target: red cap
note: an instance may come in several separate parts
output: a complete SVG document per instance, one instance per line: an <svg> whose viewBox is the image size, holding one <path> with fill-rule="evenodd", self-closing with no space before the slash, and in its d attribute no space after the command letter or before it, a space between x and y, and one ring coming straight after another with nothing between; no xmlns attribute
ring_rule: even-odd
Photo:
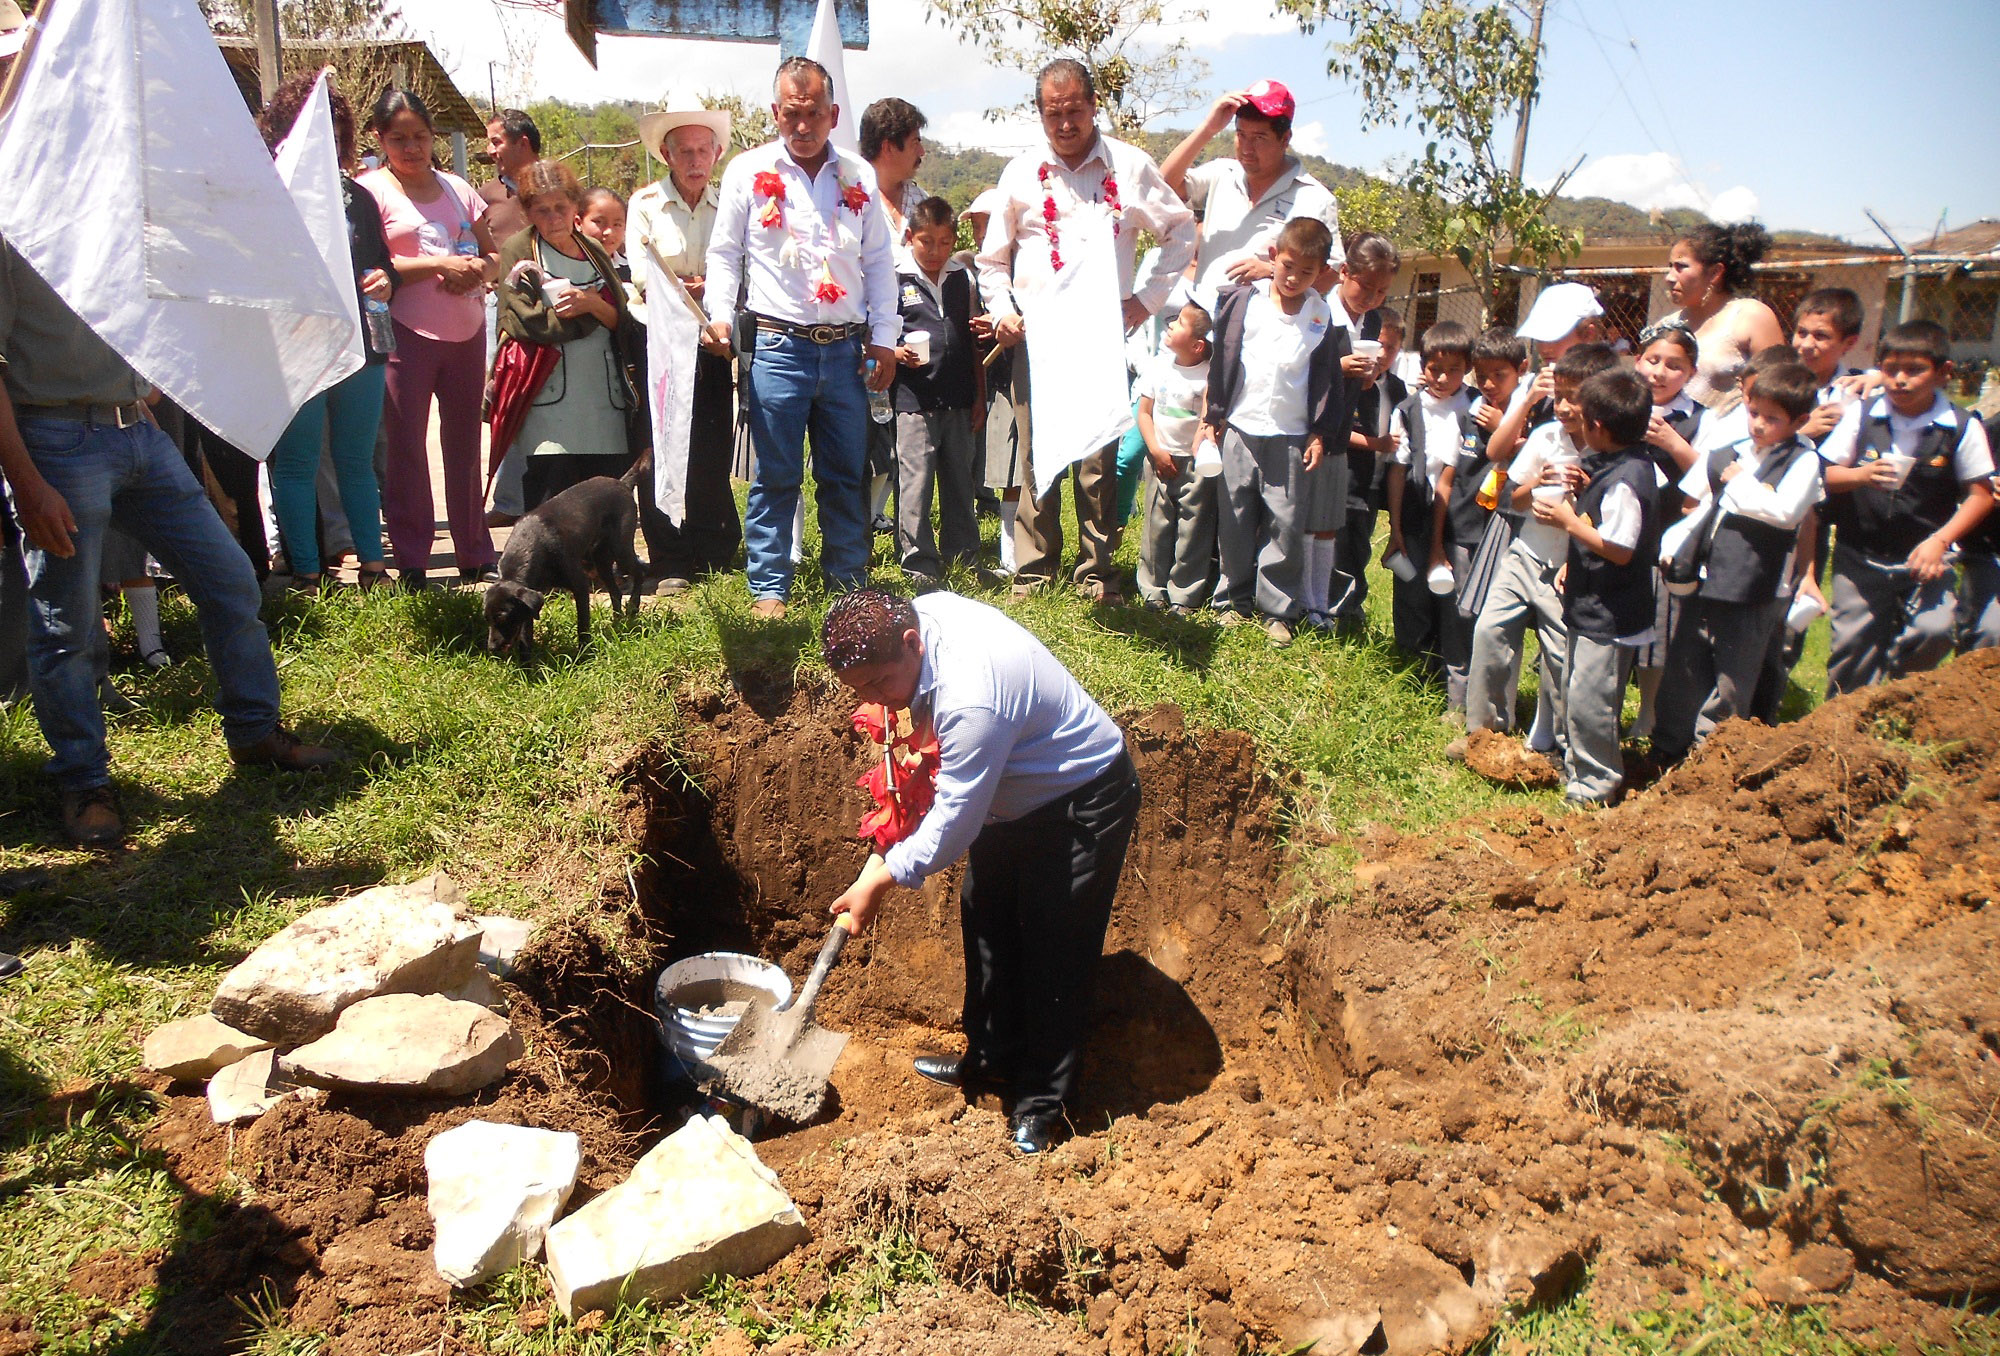
<svg viewBox="0 0 2000 1356"><path fill-rule="evenodd" d="M1247 91L1249 105L1266 118L1289 118L1294 114L1296 106L1295 100L1286 86L1276 81L1263 79L1250 86Z"/></svg>

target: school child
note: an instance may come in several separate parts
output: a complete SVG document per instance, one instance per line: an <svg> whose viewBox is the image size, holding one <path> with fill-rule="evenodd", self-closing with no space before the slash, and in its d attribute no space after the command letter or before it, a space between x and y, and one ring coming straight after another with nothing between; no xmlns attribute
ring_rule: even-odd
<svg viewBox="0 0 2000 1356"><path fill-rule="evenodd" d="M1327 300L1335 325L1346 330L1352 351L1341 362L1346 401L1355 415L1346 448L1332 449L1343 465L1321 475L1305 524L1307 618L1318 628L1333 625L1337 616L1361 626L1375 509L1379 501L1382 470L1376 459L1391 449L1371 445L1386 436L1389 417L1408 391L1391 372L1402 342L1401 317L1382 306L1400 267L1400 254L1392 242L1375 232L1358 232L1344 240L1344 257ZM1359 408L1367 392L1385 387L1400 394L1384 408L1376 401L1371 408L1381 426L1359 419ZM1365 529L1356 534L1353 522L1357 499L1370 498ZM1365 429L1367 435L1357 444L1354 431ZM1365 466L1356 460L1356 448L1362 448ZM1377 354L1367 352L1370 344L1381 345Z"/></svg>
<svg viewBox="0 0 2000 1356"><path fill-rule="evenodd" d="M1553 367L1565 354L1581 344L1601 342L1604 332L1603 309L1593 289L1582 283L1557 283L1542 287L1516 332L1521 339L1534 343L1537 372L1535 380L1518 389L1514 404L1492 432L1490 442L1495 460L1508 461L1514 456L1529 431L1553 419Z"/></svg>
<svg viewBox="0 0 2000 1356"><path fill-rule="evenodd" d="M1698 344L1693 332L1675 321L1649 327L1641 333L1635 369L1652 390L1653 410L1645 443L1659 475L1662 521L1668 525L1680 517L1682 504L1680 482L1700 459L1693 446L1706 411L1685 392L1698 364ZM1657 696L1666 661L1667 646L1680 608L1677 597L1656 585L1655 640L1635 657L1634 680L1640 695L1639 712L1629 732L1632 737L1649 737L1655 726Z"/></svg>
<svg viewBox="0 0 2000 1356"><path fill-rule="evenodd" d="M1375 365L1381 375L1358 387L1347 453L1349 468L1347 506L1335 539L1334 567L1329 582L1329 610L1335 626L1358 632L1366 627L1367 571L1371 558L1374 529L1384 498L1386 474L1396 446L1391 431L1394 410L1408 398L1408 388L1394 369L1403 346L1404 326L1400 312L1385 306L1370 314L1379 319L1378 341L1383 347ZM1349 381L1349 390L1354 391L1358 383Z"/></svg>
<svg viewBox="0 0 2000 1356"><path fill-rule="evenodd" d="M2000 511L1990 510L1977 530L1961 541L1961 587L1957 644L1960 652L2000 647ZM1990 449L2000 429L2000 414L1986 419L1984 429Z"/></svg>
<svg viewBox="0 0 2000 1356"><path fill-rule="evenodd" d="M1214 477L1195 474L1193 452L1208 387L1210 316L1205 309L1191 301L1182 305L1162 335L1162 349L1141 379L1137 420L1149 460L1137 586L1144 603L1186 615L1206 602L1212 589L1216 537Z"/></svg>
<svg viewBox="0 0 2000 1356"><path fill-rule="evenodd" d="M1506 413L1526 368L1526 347L1511 328L1495 325L1478 336L1471 349L1472 387L1477 391L1466 432L1456 458L1439 479L1439 500L1445 507L1445 536L1456 586L1455 603L1463 621L1463 638L1469 663L1471 630L1491 583L1491 569L1474 578L1474 566L1499 505L1499 487L1504 484L1506 467L1490 458L1490 435ZM1485 557L1497 563L1519 526L1510 504L1503 514L1494 545L1485 549Z"/></svg>
<svg viewBox="0 0 2000 1356"><path fill-rule="evenodd" d="M1796 307L1790 343L1800 362L1812 371L1818 384L1818 404L1799 435L1818 443L1830 433L1849 404L1858 399L1865 372L1845 361L1858 342L1866 314L1858 294L1847 288L1819 288L1807 294Z"/></svg>
<svg viewBox="0 0 2000 1356"><path fill-rule="evenodd" d="M1687 472L1680 489L1697 503L1684 528L1695 539L1698 582L1682 603L1667 649L1667 666L1653 748L1661 764L1676 764L1721 721L1747 713L1773 636L1781 629L1790 600L1787 582L1801 526L1822 492L1820 460L1812 443L1799 435L1818 404L1818 381L1802 363L1776 365L1761 375L1745 400L1751 433L1747 440L1715 452Z"/></svg>
<svg viewBox="0 0 2000 1356"><path fill-rule="evenodd" d="M1654 583L1660 529L1656 470L1644 446L1652 409L1650 389L1636 373L1621 366L1586 379L1576 391L1586 455L1580 467L1566 468L1574 497L1536 497L1531 508L1537 522L1560 528L1568 538L1562 605L1569 644L1564 702L1566 800L1575 806L1607 806L1621 789L1620 711L1634 651L1653 637Z"/></svg>
<svg viewBox="0 0 2000 1356"><path fill-rule="evenodd" d="M1215 601L1226 625L1248 620L1253 608L1264 616L1265 629L1274 646L1287 646L1305 606L1300 512L1328 450L1345 447L1352 414L1340 366L1351 348L1347 330L1333 323L1327 300L1312 288L1330 253L1333 236L1316 218L1296 218L1284 225L1273 247L1273 277L1227 293L1220 304L1202 434L1220 441L1222 465L1218 530L1221 578Z"/></svg>
<svg viewBox="0 0 2000 1356"><path fill-rule="evenodd" d="M910 255L898 277L899 307L904 323L892 400L895 409L896 541L898 560L911 583L919 588L940 581L947 563L976 563L979 542L976 522L974 414L978 393L971 322L973 303L970 273L953 262L957 236L955 211L945 199L933 197L922 199L909 213ZM930 519L934 489L938 503L939 533L934 540Z"/></svg>
<svg viewBox="0 0 2000 1356"><path fill-rule="evenodd" d="M1473 339L1465 326L1442 321L1431 326L1421 339L1422 385L1397 410L1391 433L1399 440L1386 482L1390 532L1383 562L1392 569L1392 617L1395 646L1422 659L1427 671L1446 673L1449 708L1462 711L1465 698L1465 668L1470 652L1469 630L1452 600L1453 577L1446 534L1448 502L1439 484L1456 459L1471 425L1472 392L1465 387Z"/></svg>
<svg viewBox="0 0 2000 1356"><path fill-rule="evenodd" d="M1578 392L1587 379L1619 367L1619 356L1603 343L1571 347L1552 367L1553 422L1536 427L1509 465L1502 501L1524 516L1474 625L1466 710L1468 731L1512 729L1522 646L1530 620L1536 625L1541 658L1540 695L1555 731L1563 728L1563 700L1569 645L1564 605L1555 583L1567 555L1567 535L1559 525L1539 519L1529 511L1538 498L1567 496L1571 483L1570 470L1582 462L1583 417ZM1462 758L1465 746L1456 740L1446 754Z"/></svg>
<svg viewBox="0 0 2000 1356"><path fill-rule="evenodd" d="M1892 328L1877 345L1877 364L1884 382L1883 394L1849 407L1821 447L1836 536L1832 559L1832 642L1828 665L1828 696L1935 667L1952 645L1956 604L1949 553L1986 518L1992 505L1994 464L1983 425L1948 402L1943 389L1951 373L1948 334L1932 321L1913 321Z"/></svg>

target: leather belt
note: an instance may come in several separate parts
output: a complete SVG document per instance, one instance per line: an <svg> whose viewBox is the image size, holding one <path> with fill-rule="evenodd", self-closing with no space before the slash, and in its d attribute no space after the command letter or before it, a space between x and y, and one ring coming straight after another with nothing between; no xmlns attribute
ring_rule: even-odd
<svg viewBox="0 0 2000 1356"><path fill-rule="evenodd" d="M142 401L127 404L71 403L48 405L25 404L17 407L20 417L62 420L125 429L147 421L146 408Z"/></svg>
<svg viewBox="0 0 2000 1356"><path fill-rule="evenodd" d="M834 344L865 333L868 328L865 323L799 325L759 314L755 317L759 331L773 332L800 339L822 346Z"/></svg>

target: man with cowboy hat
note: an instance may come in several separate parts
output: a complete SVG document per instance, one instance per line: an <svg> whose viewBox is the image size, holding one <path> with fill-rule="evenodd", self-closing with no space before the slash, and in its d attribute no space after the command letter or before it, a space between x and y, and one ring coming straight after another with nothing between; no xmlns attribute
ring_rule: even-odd
<svg viewBox="0 0 2000 1356"><path fill-rule="evenodd" d="M639 120L638 133L654 157L668 166L667 176L636 191L628 207L627 254L633 264L634 316L645 321L645 253L651 250L662 267L678 275L691 297L705 309L705 259L717 212L718 187L713 173L727 148L732 123L728 113L693 107L647 114ZM728 358L705 349L698 352L683 524L677 529L657 507L650 492L639 495L652 568L664 596L684 592L695 575L731 567L741 533L729 477L732 448L732 364ZM679 304L671 298L654 304Z"/></svg>

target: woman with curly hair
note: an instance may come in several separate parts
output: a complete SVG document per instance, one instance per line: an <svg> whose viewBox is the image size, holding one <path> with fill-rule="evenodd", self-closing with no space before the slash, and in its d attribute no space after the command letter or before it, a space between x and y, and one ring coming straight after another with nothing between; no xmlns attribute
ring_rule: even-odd
<svg viewBox="0 0 2000 1356"><path fill-rule="evenodd" d="M305 403L274 448L269 463L273 505L296 589L315 591L321 586L316 480L324 438L359 564L359 582L365 589L386 579L380 515L380 490L372 461L382 412L389 351L364 329L365 363L360 370ZM361 307L388 302L397 283L376 198L350 176L357 163L355 122L349 102L330 85L329 96L341 173L349 248ZM260 118L260 129L273 152L289 136L317 81L317 72L297 75L281 84Z"/></svg>
<svg viewBox="0 0 2000 1356"><path fill-rule="evenodd" d="M1679 325L1694 333L1699 350L1696 372L1685 388L1689 397L1705 407L1715 407L1737 389L1743 368L1753 354L1785 342L1786 334L1770 307L1750 293L1754 267L1771 244L1769 233L1754 223L1726 225L1705 222L1672 246L1667 273L1667 290L1679 309L1661 319L1660 325Z"/></svg>

